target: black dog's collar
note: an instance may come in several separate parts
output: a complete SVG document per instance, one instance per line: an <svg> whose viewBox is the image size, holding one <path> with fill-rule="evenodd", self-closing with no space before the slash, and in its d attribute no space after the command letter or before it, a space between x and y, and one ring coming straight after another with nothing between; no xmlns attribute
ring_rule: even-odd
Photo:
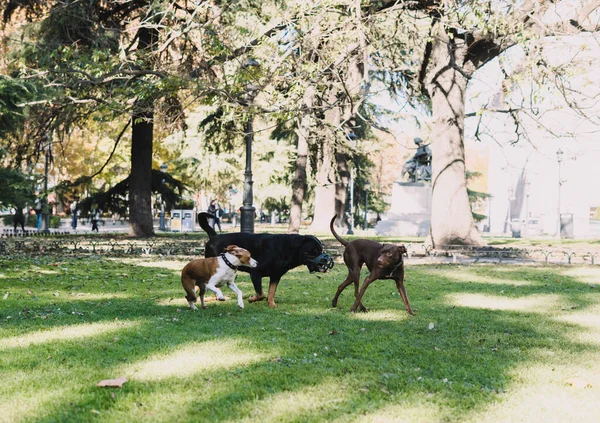
<svg viewBox="0 0 600 423"><path fill-rule="evenodd" d="M225 253L221 253L221 255L220 255L223 260L228 267L235 271L239 268L238 267L232 264L227 258Z"/></svg>

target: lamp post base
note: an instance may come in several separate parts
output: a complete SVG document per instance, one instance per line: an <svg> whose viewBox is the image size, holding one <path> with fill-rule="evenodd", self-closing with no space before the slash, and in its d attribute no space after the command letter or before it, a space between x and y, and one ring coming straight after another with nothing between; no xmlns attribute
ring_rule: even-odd
<svg viewBox="0 0 600 423"><path fill-rule="evenodd" d="M255 207L251 206L245 206L245 205L240 208L240 231L248 233L254 233L254 225L255 211Z"/></svg>

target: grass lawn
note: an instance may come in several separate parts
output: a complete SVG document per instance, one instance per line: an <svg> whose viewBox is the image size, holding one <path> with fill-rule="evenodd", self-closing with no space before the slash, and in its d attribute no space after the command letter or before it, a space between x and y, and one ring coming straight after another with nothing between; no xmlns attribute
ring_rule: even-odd
<svg viewBox="0 0 600 423"><path fill-rule="evenodd" d="M271 311L264 302L238 309L232 293L225 288L229 301L208 303L207 310L188 311L178 274L186 262L156 258L109 259L98 256L22 258L0 259L0 422L201 422L205 421L340 422L417 422L600 421L600 267L583 266L413 265L407 263L407 292L417 316L409 317L391 281L376 281L367 292L363 301L371 311L365 314L349 314L353 289L343 292L338 309L330 308L330 300L347 273L340 263L328 275L311 275L302 267L285 275L276 296L279 307ZM129 379L121 388L96 387L98 381L122 377ZM239 273L238 284L246 299L253 291L247 274Z"/></svg>

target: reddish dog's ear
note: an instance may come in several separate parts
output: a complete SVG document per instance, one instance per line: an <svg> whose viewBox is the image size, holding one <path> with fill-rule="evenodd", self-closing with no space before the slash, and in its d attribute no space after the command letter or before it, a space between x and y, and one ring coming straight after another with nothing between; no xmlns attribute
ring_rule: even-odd
<svg viewBox="0 0 600 423"><path fill-rule="evenodd" d="M224 251L229 252L231 252L237 249L239 247L236 245L231 245L227 246L224 250Z"/></svg>

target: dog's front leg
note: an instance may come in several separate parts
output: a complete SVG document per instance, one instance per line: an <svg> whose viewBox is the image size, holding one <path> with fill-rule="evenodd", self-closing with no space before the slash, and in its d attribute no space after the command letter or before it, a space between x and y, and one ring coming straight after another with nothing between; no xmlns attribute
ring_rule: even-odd
<svg viewBox="0 0 600 423"><path fill-rule="evenodd" d="M411 307L411 306L408 299L404 285L403 278L395 280L397 288L404 302L406 311L411 315L415 314Z"/></svg>
<svg viewBox="0 0 600 423"><path fill-rule="evenodd" d="M217 276L212 276L206 285L206 288L210 290L216 294L218 300L220 301L224 301L225 299L222 292L216 285L217 281L218 283L219 277Z"/></svg>
<svg viewBox="0 0 600 423"><path fill-rule="evenodd" d="M228 283L228 287L232 290L237 294L237 303L239 307L243 309L244 307L242 292L236 285L233 280L232 282Z"/></svg>
<svg viewBox="0 0 600 423"><path fill-rule="evenodd" d="M262 278L261 276L254 273L250 273L251 278L256 294L248 298L249 303L250 302L255 302L260 301L265 299L262 288Z"/></svg>

